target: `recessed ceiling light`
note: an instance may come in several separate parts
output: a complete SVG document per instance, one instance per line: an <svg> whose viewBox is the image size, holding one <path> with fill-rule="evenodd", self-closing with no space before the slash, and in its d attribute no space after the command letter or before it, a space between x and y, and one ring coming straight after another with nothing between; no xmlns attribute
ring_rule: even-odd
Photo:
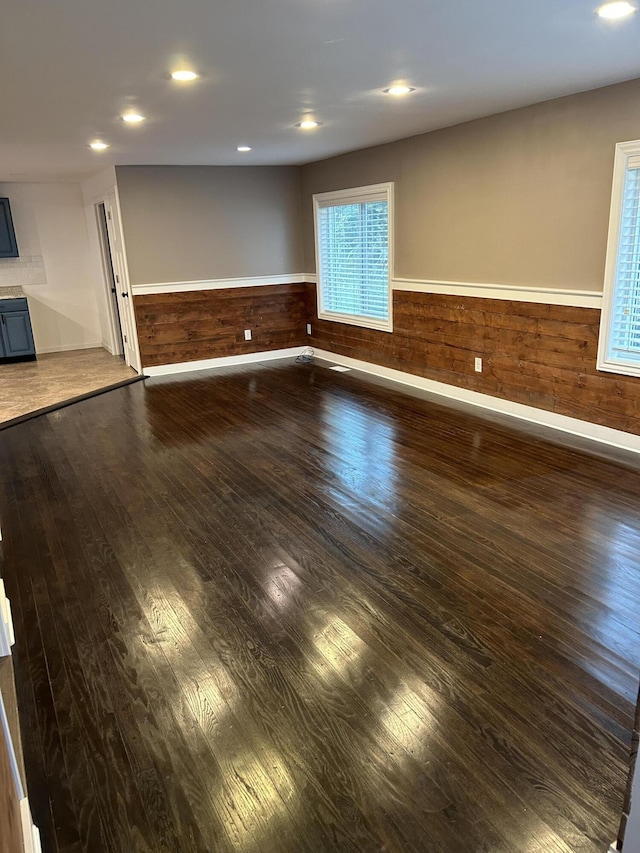
<svg viewBox="0 0 640 853"><path fill-rule="evenodd" d="M597 13L600 17L611 20L623 18L631 14L637 10L630 2L612 2L603 5L597 9Z"/></svg>
<svg viewBox="0 0 640 853"><path fill-rule="evenodd" d="M313 129L321 125L321 123L310 119L306 119L296 124L295 126L302 129Z"/></svg>
<svg viewBox="0 0 640 853"><path fill-rule="evenodd" d="M101 141L95 141L90 143L90 147L91 149L99 151L107 149L110 146L106 143Z"/></svg>
<svg viewBox="0 0 640 853"><path fill-rule="evenodd" d="M194 71L184 69L186 70L178 70L171 73L172 79L183 82L190 82L198 79L199 75Z"/></svg>
<svg viewBox="0 0 640 853"><path fill-rule="evenodd" d="M396 96L400 96L408 94L416 90L415 88L404 85L395 85L383 90L383 93L392 95Z"/></svg>
<svg viewBox="0 0 640 853"><path fill-rule="evenodd" d="M241 153L249 152L253 149L249 146L238 146L237 149L238 152L243 152Z"/></svg>
<svg viewBox="0 0 640 853"><path fill-rule="evenodd" d="M122 120L128 123L139 123L145 120L145 116L135 113L126 113L121 116Z"/></svg>

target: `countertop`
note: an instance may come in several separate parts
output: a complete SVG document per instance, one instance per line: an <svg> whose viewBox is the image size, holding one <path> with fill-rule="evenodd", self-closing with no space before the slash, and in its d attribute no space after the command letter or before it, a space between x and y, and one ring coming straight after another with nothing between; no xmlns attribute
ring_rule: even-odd
<svg viewBox="0 0 640 853"><path fill-rule="evenodd" d="M24 298L27 296L24 292L22 287L18 286L5 286L0 288L0 299Z"/></svg>

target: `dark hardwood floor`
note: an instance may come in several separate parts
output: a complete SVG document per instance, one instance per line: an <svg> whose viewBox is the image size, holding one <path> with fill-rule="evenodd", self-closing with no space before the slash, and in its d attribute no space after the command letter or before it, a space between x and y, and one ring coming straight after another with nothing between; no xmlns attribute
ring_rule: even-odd
<svg viewBox="0 0 640 853"><path fill-rule="evenodd" d="M0 435L2 566L16 625L15 660L31 805L48 853L191 853L322 853L328 851L475 853L602 853L615 837L622 805L640 658L640 475L637 469L544 438L315 366L275 364L136 384L5 430Z"/></svg>

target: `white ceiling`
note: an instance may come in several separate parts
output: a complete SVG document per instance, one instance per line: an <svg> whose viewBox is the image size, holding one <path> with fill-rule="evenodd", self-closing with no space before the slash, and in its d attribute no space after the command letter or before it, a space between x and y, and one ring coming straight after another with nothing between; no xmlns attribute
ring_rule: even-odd
<svg viewBox="0 0 640 853"><path fill-rule="evenodd" d="M595 0L330 0L3 0L0 33L0 181L80 178L111 164L283 164L302 163L445 126L527 104L640 76L640 11L626 21L606 22L595 15ZM167 75L183 59L203 75L195 84L175 84ZM379 92L400 79L418 89L400 100ZM117 116L133 106L149 118L140 126L126 126ZM307 111L324 124L306 133L292 127ZM91 138L105 139L112 147L99 155L86 147ZM253 146L252 153L240 155L235 148L242 143Z"/></svg>

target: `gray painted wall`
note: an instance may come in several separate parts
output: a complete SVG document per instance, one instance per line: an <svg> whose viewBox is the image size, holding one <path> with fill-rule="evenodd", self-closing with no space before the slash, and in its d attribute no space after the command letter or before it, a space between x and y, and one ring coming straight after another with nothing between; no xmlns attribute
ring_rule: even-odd
<svg viewBox="0 0 640 853"><path fill-rule="evenodd" d="M395 274L401 278L602 290L615 143L640 138L640 79L629 82L563 98L311 164L302 168L305 267L309 272L315 268L312 203L313 193L388 181L395 181Z"/></svg>
<svg viewBox="0 0 640 853"><path fill-rule="evenodd" d="M300 176L298 167L134 166L116 167L131 285L137 284L266 276L303 272L303 263L300 218Z"/></svg>
<svg viewBox="0 0 640 853"><path fill-rule="evenodd" d="M312 193L387 181L395 181L396 215L395 275L402 278L595 290L602 290L615 142L640 138L640 79L540 104L300 167L149 166L116 168L132 284L274 275L315 271Z"/></svg>

